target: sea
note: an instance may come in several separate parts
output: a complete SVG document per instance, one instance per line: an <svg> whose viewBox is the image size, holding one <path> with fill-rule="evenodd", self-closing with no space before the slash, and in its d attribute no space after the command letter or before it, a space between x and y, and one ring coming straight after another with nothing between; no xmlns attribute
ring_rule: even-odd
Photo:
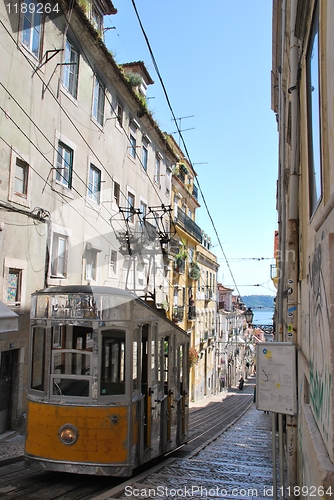
<svg viewBox="0 0 334 500"><path fill-rule="evenodd" d="M269 309L253 308L252 310L254 314L253 319L253 324L272 325L273 321L274 309Z"/></svg>

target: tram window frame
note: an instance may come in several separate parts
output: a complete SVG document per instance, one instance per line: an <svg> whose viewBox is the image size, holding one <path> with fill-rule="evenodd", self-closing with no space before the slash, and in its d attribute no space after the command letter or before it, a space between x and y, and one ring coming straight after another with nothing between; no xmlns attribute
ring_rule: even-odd
<svg viewBox="0 0 334 500"><path fill-rule="evenodd" d="M127 339L126 330L113 328L109 328L100 331L100 344L99 375L99 396L103 398L111 398L124 397L127 392L127 382L129 379L126 368L127 366ZM116 342L114 344L119 346L118 352L112 349L107 351L106 347L112 345L113 338ZM113 355L117 355L118 359L116 369L114 365L114 372L111 364ZM119 380L107 380L106 373L103 377L103 371L106 369L110 371L109 378L119 378ZM108 356L108 366L106 366L106 356ZM105 343L105 339L107 339L107 343Z"/></svg>
<svg viewBox="0 0 334 500"><path fill-rule="evenodd" d="M140 344L139 328L135 329L134 328L132 342L133 350L132 355L133 353L132 374L132 389L133 393L135 393L139 392L140 386L140 374L139 369L140 365L139 360L141 359Z"/></svg>
<svg viewBox="0 0 334 500"><path fill-rule="evenodd" d="M32 328L31 356L30 382L29 386L31 390L41 392L45 392L45 357L46 335L46 327L39 325L34 325ZM35 369L38 365L38 377L39 385L34 385L35 374L37 373ZM35 343L37 330L42 330L43 332L42 338L39 337ZM41 353L41 358L40 356L37 364L35 355L37 351L38 346L38 352Z"/></svg>
<svg viewBox="0 0 334 500"><path fill-rule="evenodd" d="M92 338L93 333L93 329L90 327L74 325L63 325L53 324L51 332L52 345L51 354L50 381L50 392L51 398L75 398L75 400L82 398L85 400L91 397L92 387L93 363L93 349L92 345L87 345Z"/></svg>

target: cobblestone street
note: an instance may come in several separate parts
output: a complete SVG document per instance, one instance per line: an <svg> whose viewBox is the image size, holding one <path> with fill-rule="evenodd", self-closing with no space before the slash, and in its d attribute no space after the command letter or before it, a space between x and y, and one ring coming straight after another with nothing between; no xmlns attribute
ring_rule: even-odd
<svg viewBox="0 0 334 500"><path fill-rule="evenodd" d="M169 498L196 498L252 500L262 500L270 498L274 498L271 439L271 415L258 411L254 403L250 408L238 421L219 437L190 459L177 459L147 477L141 482L127 487L120 498L158 498L162 500ZM110 496L104 496L105 499L119 496L111 490Z"/></svg>

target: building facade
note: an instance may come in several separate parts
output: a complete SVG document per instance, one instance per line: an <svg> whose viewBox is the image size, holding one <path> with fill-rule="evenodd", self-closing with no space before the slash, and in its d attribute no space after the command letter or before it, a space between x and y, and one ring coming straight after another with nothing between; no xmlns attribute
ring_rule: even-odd
<svg viewBox="0 0 334 500"><path fill-rule="evenodd" d="M276 340L294 342L297 347L297 364L296 385L298 396L297 416L286 416L286 454L288 487L303 486L306 498L312 498L312 488L316 488L318 498L332 498L334 483L334 397L333 374L334 368L333 303L334 179L333 131L334 110L332 105L334 94L334 54L332 49L334 16L334 3L329 0L273 0L273 56L272 79L272 108L277 118L279 141L278 195L277 200L279 225L278 236L276 319Z"/></svg>
<svg viewBox="0 0 334 500"><path fill-rule="evenodd" d="M1 368L0 379L3 395L4 417L0 431L24 428L25 394L27 371L30 298L33 291L54 285L83 284L112 286L130 290L153 303L162 303L168 290L168 273L164 264L164 247L169 241L172 168L177 159L166 137L158 127L147 107L145 95L147 86L153 83L142 61L118 67L103 41L103 16L117 13L110 0L83 2L50 2L51 12L37 13L37 2L33 1L36 9L28 13L15 11L4 5L0 7L0 37L2 52L0 94L0 166L1 172L0 195L1 222L0 241L0 289L2 302L18 315L18 330L0 331Z"/></svg>

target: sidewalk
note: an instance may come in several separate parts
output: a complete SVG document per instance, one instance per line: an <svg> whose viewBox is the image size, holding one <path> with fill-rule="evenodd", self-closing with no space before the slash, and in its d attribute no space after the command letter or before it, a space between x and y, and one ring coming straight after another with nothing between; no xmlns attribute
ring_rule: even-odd
<svg viewBox="0 0 334 500"><path fill-rule="evenodd" d="M11 431L7 431L7 432L0 434L0 466L6 465L18 461L23 460L25 439L25 435L21 434Z"/></svg>

